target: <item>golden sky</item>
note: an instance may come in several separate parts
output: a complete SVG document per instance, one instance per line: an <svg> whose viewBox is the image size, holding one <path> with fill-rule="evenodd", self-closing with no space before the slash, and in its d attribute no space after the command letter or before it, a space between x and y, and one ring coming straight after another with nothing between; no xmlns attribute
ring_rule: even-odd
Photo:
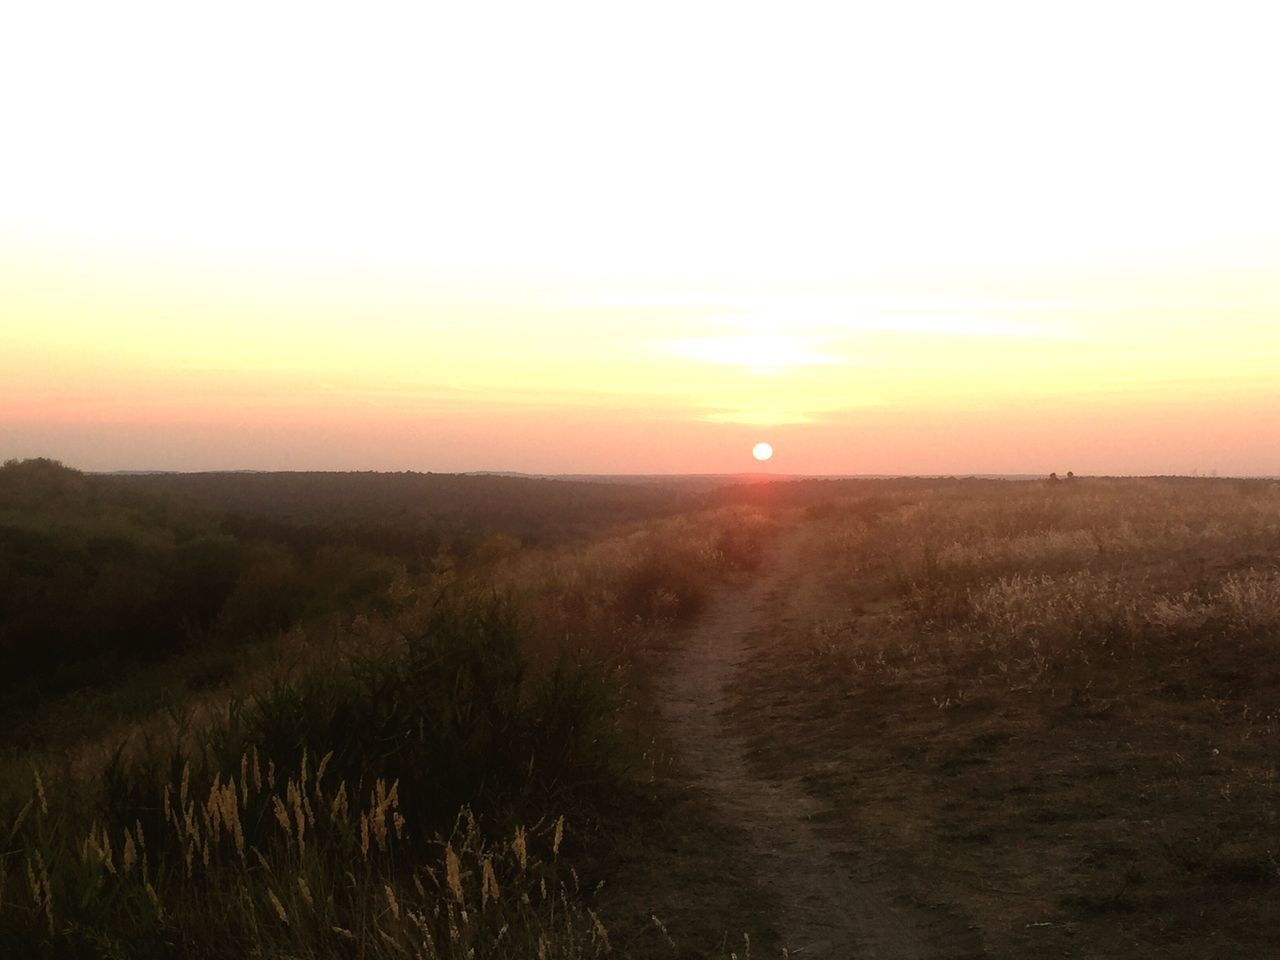
<svg viewBox="0 0 1280 960"><path fill-rule="evenodd" d="M1072 3L218 4L17 4L0 21L0 457L48 455L88 469L341 468L659 473L753 471L752 444L769 440L776 473L1167 472L1280 473L1280 129L1273 121L1280 75L1273 4Z"/></svg>

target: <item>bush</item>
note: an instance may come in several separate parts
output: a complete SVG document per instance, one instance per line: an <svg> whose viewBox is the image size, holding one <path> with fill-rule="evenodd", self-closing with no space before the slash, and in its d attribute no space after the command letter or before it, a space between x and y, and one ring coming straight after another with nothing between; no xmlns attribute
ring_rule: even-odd
<svg viewBox="0 0 1280 960"><path fill-rule="evenodd" d="M618 758L611 725L614 696L600 670L562 657L544 673L532 673L521 650L524 630L517 607L504 596L467 596L441 600L430 613L423 631L408 639L404 656L357 660L348 669L313 672L230 711L225 722L207 734L214 767L233 766L250 747L282 767L296 767L303 753L332 752L331 768L342 778L361 785L376 777L400 781L404 795L413 797L417 815L439 825L465 803L496 814L534 793L541 796L562 795L577 781L607 778Z"/></svg>
<svg viewBox="0 0 1280 960"><path fill-rule="evenodd" d="M589 665L564 660L545 672L532 672L520 650L524 626L515 605L499 595L442 599L402 655L317 671L229 709L190 752L150 750L131 760L119 751L92 792L68 779L30 793L0 797L0 954L159 957L262 955L348 956L357 942L364 956L398 955L431 940L440 956L584 956L603 949L605 935L574 889L563 889L554 870L536 867L522 823L551 823L557 814L618 782L623 758L614 729L618 698L603 673ZM559 852L563 822L547 832L553 856ZM494 847L494 836L516 839Z"/></svg>

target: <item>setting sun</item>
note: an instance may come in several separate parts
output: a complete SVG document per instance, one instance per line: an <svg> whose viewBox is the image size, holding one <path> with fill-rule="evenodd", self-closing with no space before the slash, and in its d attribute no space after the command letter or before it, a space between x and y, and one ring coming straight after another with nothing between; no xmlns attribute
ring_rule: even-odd
<svg viewBox="0 0 1280 960"><path fill-rule="evenodd" d="M592 2L38 0L0 13L0 899L0 957L121 955L140 960L543 956L635 960L664 955L792 958L1280 957L1276 819L1280 792L1280 123L1280 4L990 0L881 3Z"/></svg>
<svg viewBox="0 0 1280 960"><path fill-rule="evenodd" d="M1269 15L1236 19L1165 5L1067 7L1050 19L1034 4L937 5L926 18L899 5L834 5L809 15L725 3L645 5L621 26L607 5L556 2L494 14L481 6L372 4L356 13L297 3L228 3L215 18L186 6L140 0L114 5L18 4L5 24L0 84L13 91L0 183L0 440L4 456L52 455L89 469L396 469L557 473L732 472L759 430L770 429L795 473L1122 472L1277 473L1274 372L1280 365L1278 134L1265 122L1279 78Z"/></svg>

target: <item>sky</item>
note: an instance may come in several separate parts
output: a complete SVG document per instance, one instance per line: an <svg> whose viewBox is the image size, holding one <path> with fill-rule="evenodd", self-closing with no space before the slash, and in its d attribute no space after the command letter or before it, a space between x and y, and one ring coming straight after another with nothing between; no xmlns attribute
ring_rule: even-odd
<svg viewBox="0 0 1280 960"><path fill-rule="evenodd" d="M1280 127L1274 122L1279 14L1270 3L510 3L51 3L6 6L0 32L0 458L50 456L84 469L366 469L559 473L1167 473L1280 474ZM767 465L751 459L758 440L776 450Z"/></svg>

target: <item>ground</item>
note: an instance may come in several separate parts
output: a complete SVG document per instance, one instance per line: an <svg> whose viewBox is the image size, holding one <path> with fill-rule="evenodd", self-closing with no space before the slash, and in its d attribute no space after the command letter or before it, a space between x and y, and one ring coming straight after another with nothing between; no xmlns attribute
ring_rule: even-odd
<svg viewBox="0 0 1280 960"><path fill-rule="evenodd" d="M739 689L754 659L775 640L770 631L796 621L778 618L780 610L793 608L813 586L802 560L806 528L784 533L758 572L743 574L718 589L695 627L672 636L661 658L663 676L655 685L657 743L667 748L660 790L688 809L688 829L655 839L649 856L677 869L663 886L653 863L631 877L660 887L654 910L679 955L697 956L718 942L723 952L742 952L749 943L762 954L823 958L962 958L982 955L979 940L964 916L918 899L906 862L887 863L885 853L839 826L832 804L809 788L802 776L780 775L759 763L751 740L770 726L773 709L765 701L743 710ZM707 897L699 890L705 883L720 888L722 896ZM689 950L680 941L687 936L700 948ZM660 954L658 939L650 936L650 948Z"/></svg>
<svg viewBox="0 0 1280 960"><path fill-rule="evenodd" d="M858 682L816 653L815 632L839 618L874 626L885 613L869 596L857 601L838 569L814 561L814 547L825 535L820 523L808 521L781 534L762 568L719 587L697 625L672 635L662 651L653 688L657 742L669 755L657 767L655 797L666 797L668 819L629 871L631 884L643 885L667 936L632 939L638 953L671 956L741 955L748 940L759 954L822 958L1239 957L1268 955L1277 945L1271 893L1278 874L1266 838L1274 835L1273 775L1257 774L1271 729L1225 722L1230 702L1211 698L1147 697L1140 691L1014 689L953 704L938 695L952 680L925 663L886 682ZM630 902L625 883L614 904Z"/></svg>

